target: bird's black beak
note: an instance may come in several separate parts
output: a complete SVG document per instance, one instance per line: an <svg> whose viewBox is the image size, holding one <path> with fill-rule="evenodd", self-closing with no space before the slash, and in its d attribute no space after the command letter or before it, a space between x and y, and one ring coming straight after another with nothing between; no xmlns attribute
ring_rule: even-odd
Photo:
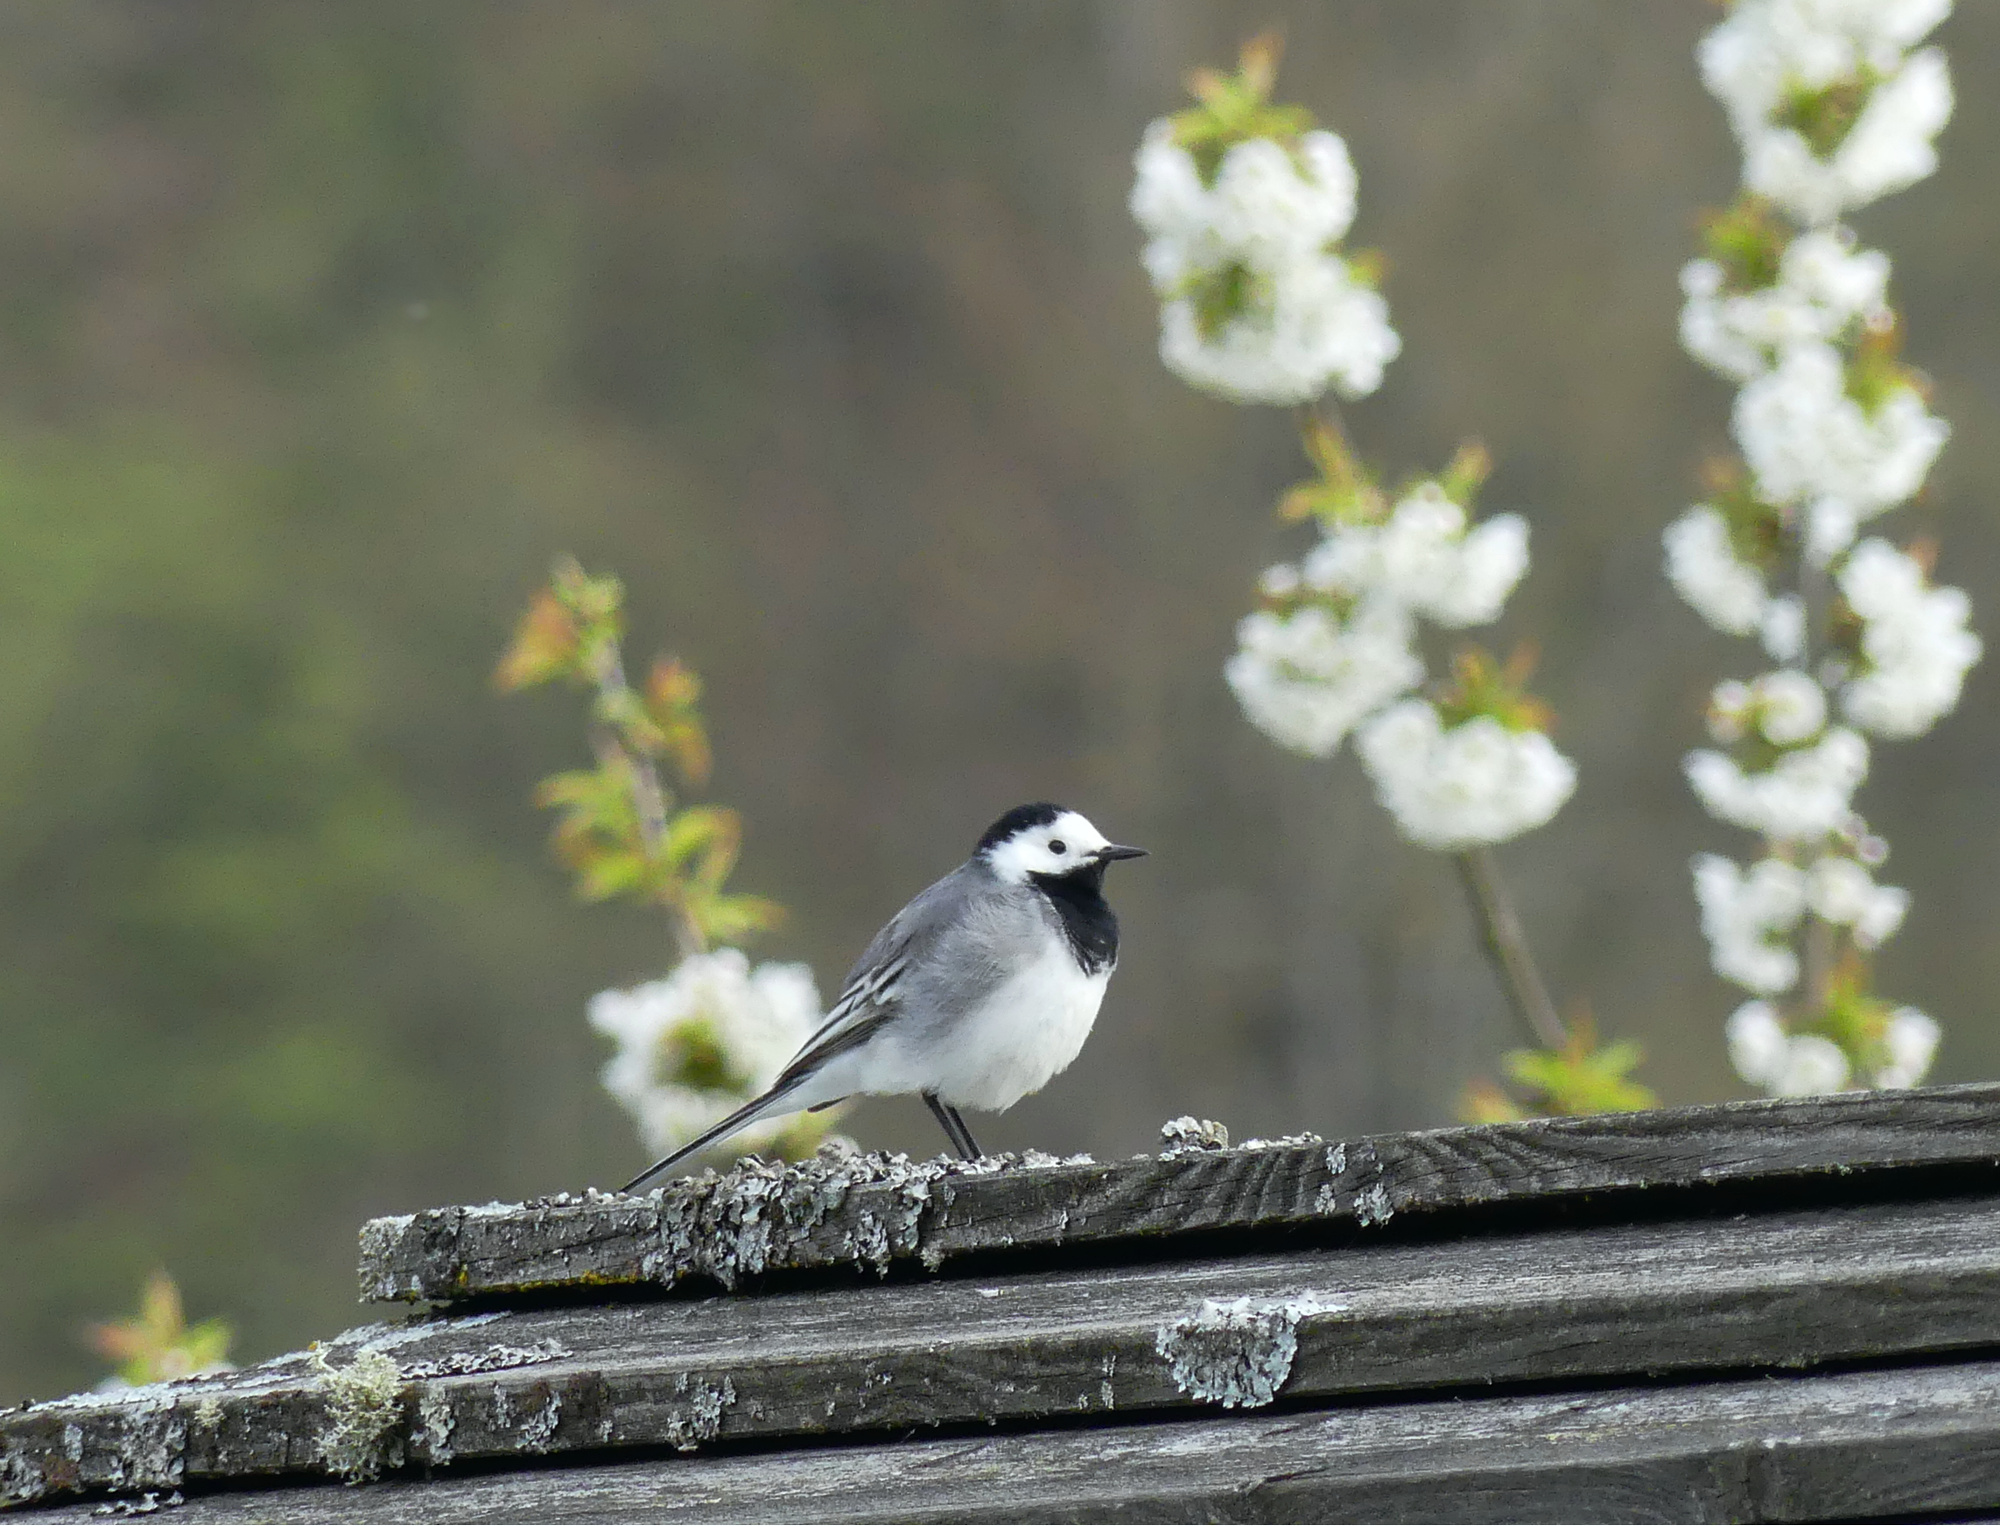
<svg viewBox="0 0 2000 1526"><path fill-rule="evenodd" d="M1096 856L1100 862L1106 863L1117 860L1134 859L1147 856L1147 850L1135 847L1116 845L1107 845L1097 851Z"/></svg>

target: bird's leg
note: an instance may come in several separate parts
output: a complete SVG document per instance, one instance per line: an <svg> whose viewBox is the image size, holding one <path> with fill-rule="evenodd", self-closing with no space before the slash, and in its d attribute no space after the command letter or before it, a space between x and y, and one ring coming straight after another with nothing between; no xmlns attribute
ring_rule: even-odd
<svg viewBox="0 0 2000 1526"><path fill-rule="evenodd" d="M959 1110L949 1105L945 1105L944 1110L955 1123L968 1159L980 1159L983 1154Z"/></svg>
<svg viewBox="0 0 2000 1526"><path fill-rule="evenodd" d="M979 1158L978 1148L956 1110L942 1103L934 1092L926 1091L921 1094L924 1101L945 1131L952 1145L966 1161Z"/></svg>

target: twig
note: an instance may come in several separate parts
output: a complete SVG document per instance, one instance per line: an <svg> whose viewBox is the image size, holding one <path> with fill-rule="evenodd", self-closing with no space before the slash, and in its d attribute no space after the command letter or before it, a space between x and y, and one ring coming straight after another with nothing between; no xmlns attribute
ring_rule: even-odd
<svg viewBox="0 0 2000 1526"><path fill-rule="evenodd" d="M1566 1046L1570 1038L1533 960L1523 929L1508 898L1498 865L1489 846L1478 846L1454 855L1469 899L1482 927L1483 943L1518 1019L1536 1047L1558 1051Z"/></svg>
<svg viewBox="0 0 2000 1526"><path fill-rule="evenodd" d="M656 861L663 853L667 814L664 787L653 759L625 747L609 726L593 726L591 743L602 764L620 764L631 782L642 847L648 860ZM601 647L594 676L600 692L607 702L617 702L630 692L617 642L609 640ZM707 952L707 940L679 901L664 902L672 922L676 944L682 959Z"/></svg>

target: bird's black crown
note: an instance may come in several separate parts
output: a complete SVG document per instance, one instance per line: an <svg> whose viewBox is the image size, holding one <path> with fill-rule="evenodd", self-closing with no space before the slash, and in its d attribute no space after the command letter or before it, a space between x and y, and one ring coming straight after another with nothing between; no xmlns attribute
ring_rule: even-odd
<svg viewBox="0 0 2000 1526"><path fill-rule="evenodd" d="M979 840L975 852L983 852L1004 842L1025 830L1053 823L1067 808L1048 802L1036 802L1018 806L1010 810L993 823Z"/></svg>

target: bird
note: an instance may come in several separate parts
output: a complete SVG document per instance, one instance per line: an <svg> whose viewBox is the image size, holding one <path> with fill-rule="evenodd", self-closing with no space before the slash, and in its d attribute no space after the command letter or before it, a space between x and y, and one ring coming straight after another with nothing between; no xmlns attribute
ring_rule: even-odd
<svg viewBox="0 0 2000 1526"><path fill-rule="evenodd" d="M1040 1088L1075 1060L1093 1025L1119 954L1119 924L1101 891L1110 863L1146 856L1146 850L1112 843L1082 814L1050 802L1034 802L1009 809L983 833L968 860L918 894L879 931L849 973L830 1012L769 1089L636 1177L621 1190L632 1194L679 1162L766 1115L826 1109L851 1096L919 1094L963 1159L981 1154L959 1108L999 1112Z"/></svg>

